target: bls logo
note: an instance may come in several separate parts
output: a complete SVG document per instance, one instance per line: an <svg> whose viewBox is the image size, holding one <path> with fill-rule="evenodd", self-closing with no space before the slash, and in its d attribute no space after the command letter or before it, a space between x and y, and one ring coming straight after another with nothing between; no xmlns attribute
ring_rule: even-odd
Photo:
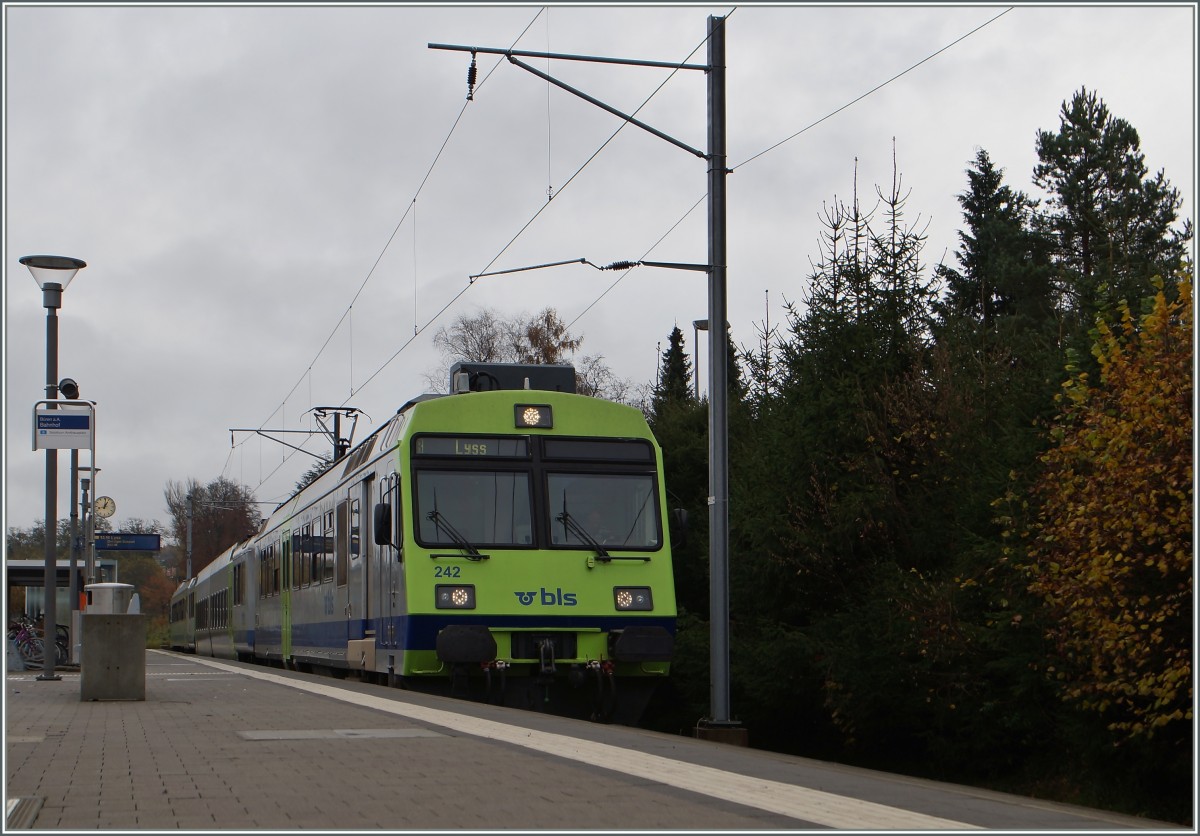
<svg viewBox="0 0 1200 836"><path fill-rule="evenodd" d="M531 606L540 597L540 601L543 606L577 606L577 593L564 592L560 587L552 592L543 587L539 592L527 592L519 591L514 593L522 606Z"/></svg>

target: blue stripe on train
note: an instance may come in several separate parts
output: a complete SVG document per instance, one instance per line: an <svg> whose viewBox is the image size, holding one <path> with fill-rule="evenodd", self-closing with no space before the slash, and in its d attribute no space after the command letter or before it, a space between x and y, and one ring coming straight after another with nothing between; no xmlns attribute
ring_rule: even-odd
<svg viewBox="0 0 1200 836"><path fill-rule="evenodd" d="M458 611L452 611L444 614L397 616L392 619L398 646L406 650L434 650L438 632L447 625L483 625L495 631L515 629L532 630L580 630L608 632L634 626L655 626L665 628L671 635L675 635L676 623L675 617L631 616L625 617L551 616L516 616L474 615ZM365 638L366 629L375 629L377 640L386 634L387 621L383 619L357 619L350 621L328 621L292 625L292 647L344 649L346 641ZM251 644L256 642L261 646L280 645L282 638L280 627L260 627L248 637ZM240 643L246 639L239 633L234 640Z"/></svg>

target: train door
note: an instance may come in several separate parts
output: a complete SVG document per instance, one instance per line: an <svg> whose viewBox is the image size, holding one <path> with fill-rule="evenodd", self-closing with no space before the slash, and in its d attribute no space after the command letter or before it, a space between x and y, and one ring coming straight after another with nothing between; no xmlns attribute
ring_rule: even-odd
<svg viewBox="0 0 1200 836"><path fill-rule="evenodd" d="M366 545L370 538L365 536L365 516L362 509L369 504L372 479L368 478L350 488L346 499L340 502L337 509L337 520L338 530L337 581L340 599L345 601L346 641L363 639L367 616L367 604L370 584ZM343 600L340 591L343 587L346 593Z"/></svg>
<svg viewBox="0 0 1200 836"><path fill-rule="evenodd" d="M372 567L374 554L370 509L374 475L367 476L352 492L350 515L350 530L351 542L350 555L352 576L351 591L352 610L351 632L360 634L350 638L366 637L365 631L371 630L369 604L371 592L376 580L372 575L376 570ZM358 578L352 577L356 571Z"/></svg>
<svg viewBox="0 0 1200 836"><path fill-rule="evenodd" d="M385 543L377 546L378 570L375 584L378 617L376 624L378 643L383 648L394 649L399 647L397 627L397 618L403 611L403 591L402 554L403 536L399 521L402 517L400 506L400 482L398 476L392 473L379 483L376 506L384 516L376 524L384 527ZM376 539L373 531L372 542Z"/></svg>
<svg viewBox="0 0 1200 836"><path fill-rule="evenodd" d="M369 540L376 562L376 571L372 593L375 599L372 608L378 614L374 622L378 653L376 663L377 670L389 672L388 684L394 684L391 675L402 667L403 662L399 655L402 639L399 628L400 617L404 612L402 551L403 541L400 506L400 483L398 475L393 471L380 480L371 509L371 535Z"/></svg>
<svg viewBox="0 0 1200 836"><path fill-rule="evenodd" d="M347 498L339 501L335 510L335 599L340 607L343 617L343 643L357 637L352 634L351 626L352 620L352 603L349 593L348 580L350 540L350 514L351 500Z"/></svg>
<svg viewBox="0 0 1200 836"><path fill-rule="evenodd" d="M372 552L377 568L375 588L375 598L371 607L374 618L374 624L378 647L389 648L391 644L388 627L390 614L386 592L391 580L391 568L389 559L389 546L377 544L373 535L372 540ZM374 500L373 508L385 506L388 501L389 488L394 476L389 474L379 481L377 495Z"/></svg>

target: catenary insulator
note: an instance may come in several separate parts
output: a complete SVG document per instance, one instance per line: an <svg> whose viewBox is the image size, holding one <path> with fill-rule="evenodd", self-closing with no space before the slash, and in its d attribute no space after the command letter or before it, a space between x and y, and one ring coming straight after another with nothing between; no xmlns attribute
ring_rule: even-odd
<svg viewBox="0 0 1200 836"><path fill-rule="evenodd" d="M472 53L472 59L469 67L467 79L468 87L467 101L472 101L474 88L477 80L477 67L475 53Z"/></svg>

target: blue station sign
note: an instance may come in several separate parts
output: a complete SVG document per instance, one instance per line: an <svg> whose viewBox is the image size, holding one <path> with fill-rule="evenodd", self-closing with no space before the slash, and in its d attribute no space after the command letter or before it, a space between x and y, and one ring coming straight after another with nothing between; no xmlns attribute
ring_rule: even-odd
<svg viewBox="0 0 1200 836"><path fill-rule="evenodd" d="M93 449L93 415L91 410L74 410L67 408L49 409L40 407L35 410L34 441L34 449Z"/></svg>
<svg viewBox="0 0 1200 836"><path fill-rule="evenodd" d="M97 551L152 551L156 552L161 550L161 534L144 534L117 532L97 532L95 536L95 547Z"/></svg>

